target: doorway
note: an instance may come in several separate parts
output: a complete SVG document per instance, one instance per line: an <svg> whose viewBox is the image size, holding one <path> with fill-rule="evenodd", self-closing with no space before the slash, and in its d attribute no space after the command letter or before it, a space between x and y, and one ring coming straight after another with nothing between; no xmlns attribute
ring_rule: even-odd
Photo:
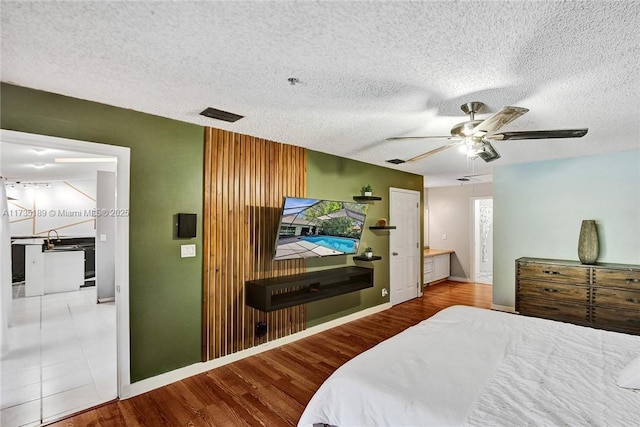
<svg viewBox="0 0 640 427"><path fill-rule="evenodd" d="M473 223L472 232L472 253L473 275L473 281L477 283L488 284L492 284L493 280L493 198L472 198L472 219Z"/></svg>
<svg viewBox="0 0 640 427"><path fill-rule="evenodd" d="M416 191L396 188L390 188L389 215L390 224L397 228L390 231L390 303L395 305L417 297L420 292L420 265L422 261L422 253L420 246L420 192Z"/></svg>
<svg viewBox="0 0 640 427"><path fill-rule="evenodd" d="M117 286L114 301L104 304L97 304L96 287L82 286L77 290L44 294L28 298L12 299L11 304L12 314L8 329L2 332L9 338L8 345L2 355L2 395L11 397L11 402L3 398L2 411L2 425L36 425L50 422L122 395L122 390L129 386L128 263L128 216L115 216L116 230L107 237L117 248L112 270ZM129 148L2 130L1 142L27 147L37 153L43 149L62 152L76 152L82 155L109 156L116 160L116 207L121 212L129 212ZM56 209L55 215L74 215L76 210ZM114 369L105 377L101 364L113 364ZM11 176L9 165L3 162L3 175ZM104 343L107 339L111 343L105 357ZM56 252L47 254L51 259L61 254ZM70 354L69 349L78 350ZM31 347L33 352L25 352Z"/></svg>

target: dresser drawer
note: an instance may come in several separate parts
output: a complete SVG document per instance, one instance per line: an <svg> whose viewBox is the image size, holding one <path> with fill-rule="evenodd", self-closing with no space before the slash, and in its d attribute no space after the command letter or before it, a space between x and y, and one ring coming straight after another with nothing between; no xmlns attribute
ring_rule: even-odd
<svg viewBox="0 0 640 427"><path fill-rule="evenodd" d="M640 290L640 270L607 269L605 268L594 268L593 285L601 286L605 285L621 287L632 289Z"/></svg>
<svg viewBox="0 0 640 427"><path fill-rule="evenodd" d="M548 281L553 282L578 284L589 285L589 268L538 263L530 263L520 262L518 264L517 277L521 279L527 279Z"/></svg>
<svg viewBox="0 0 640 427"><path fill-rule="evenodd" d="M592 303L598 306L607 306L617 308L636 310L640 312L640 290L631 290L607 287L594 287L592 290Z"/></svg>
<svg viewBox="0 0 640 427"><path fill-rule="evenodd" d="M531 298L527 300L520 300L517 305L516 309L520 314L525 315L585 325L589 323L589 307L585 304L570 304Z"/></svg>
<svg viewBox="0 0 640 427"><path fill-rule="evenodd" d="M533 297L553 299L555 301L564 301L577 303L588 304L589 300L589 288L585 286L579 286L560 283L536 281L522 279L518 281L518 297L527 299Z"/></svg>
<svg viewBox="0 0 640 427"><path fill-rule="evenodd" d="M616 331L636 334L640 334L640 310L619 310L611 308L595 307L593 309L593 326L600 328Z"/></svg>

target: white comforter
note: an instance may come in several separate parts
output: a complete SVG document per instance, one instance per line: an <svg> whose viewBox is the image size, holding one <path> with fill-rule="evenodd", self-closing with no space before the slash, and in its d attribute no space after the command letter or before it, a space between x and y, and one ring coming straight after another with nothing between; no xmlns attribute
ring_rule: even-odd
<svg viewBox="0 0 640 427"><path fill-rule="evenodd" d="M524 425L590 425L631 426L640 424L640 392L616 387L615 381L620 370L640 353L640 337L470 307L456 306L447 309L367 351L342 366L323 384L312 398L299 421L299 426L310 426L317 422L344 427L384 425L393 426Z"/></svg>

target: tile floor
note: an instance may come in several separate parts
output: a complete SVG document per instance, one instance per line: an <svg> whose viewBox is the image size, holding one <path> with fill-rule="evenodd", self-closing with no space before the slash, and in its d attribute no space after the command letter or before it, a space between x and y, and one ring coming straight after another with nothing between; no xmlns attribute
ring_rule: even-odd
<svg viewBox="0 0 640 427"><path fill-rule="evenodd" d="M491 271L489 272L483 272L477 273L475 278L475 282L479 283L488 284L492 284L493 280L493 275Z"/></svg>
<svg viewBox="0 0 640 427"><path fill-rule="evenodd" d="M14 286L13 322L9 332L10 351L0 361L0 427L35 426L55 420L67 415L117 397L116 364L116 315L114 302L96 304L96 287L91 287L72 292L66 292L26 298L19 297L21 291Z"/></svg>

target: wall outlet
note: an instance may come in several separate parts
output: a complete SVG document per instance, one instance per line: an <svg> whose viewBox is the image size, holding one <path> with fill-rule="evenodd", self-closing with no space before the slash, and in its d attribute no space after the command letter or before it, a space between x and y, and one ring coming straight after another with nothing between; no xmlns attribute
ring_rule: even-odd
<svg viewBox="0 0 640 427"><path fill-rule="evenodd" d="M442 233L442 238L443 240L447 240L447 235L445 232L443 235Z"/></svg>
<svg viewBox="0 0 640 427"><path fill-rule="evenodd" d="M267 334L267 326L266 322L260 321L256 323L255 328L255 337L260 338Z"/></svg>
<svg viewBox="0 0 640 427"><path fill-rule="evenodd" d="M384 297L388 295L388 291L387 288L382 288L382 292L381 290L382 297Z"/></svg>

